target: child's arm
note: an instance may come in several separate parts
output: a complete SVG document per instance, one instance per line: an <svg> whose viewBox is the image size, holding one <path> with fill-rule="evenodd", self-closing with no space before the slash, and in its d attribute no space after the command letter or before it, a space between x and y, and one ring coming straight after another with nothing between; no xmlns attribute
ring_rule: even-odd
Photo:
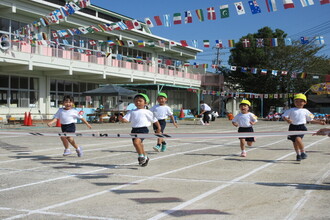
<svg viewBox="0 0 330 220"><path fill-rule="evenodd" d="M57 120L59 119L55 118L48 123L46 124L50 127L51 127L53 123L57 122Z"/></svg>
<svg viewBox="0 0 330 220"><path fill-rule="evenodd" d="M325 120L321 119L319 119L310 121L313 125L314 124L326 125L326 124Z"/></svg>
<svg viewBox="0 0 330 220"><path fill-rule="evenodd" d="M288 117L283 117L283 120L287 122L289 124L293 123L291 122L293 121L288 118Z"/></svg>
<svg viewBox="0 0 330 220"><path fill-rule="evenodd" d="M255 125L256 123L256 121L250 121L251 126L252 125Z"/></svg>
<svg viewBox="0 0 330 220"><path fill-rule="evenodd" d="M238 127L238 124L239 123L235 122L232 121L233 126Z"/></svg>
<svg viewBox="0 0 330 220"><path fill-rule="evenodd" d="M178 126L175 120L173 115L171 115L170 118L172 120L173 124L177 129L178 127Z"/></svg>
<svg viewBox="0 0 330 220"><path fill-rule="evenodd" d="M92 127L86 120L85 118L81 118L80 120L82 120L90 130Z"/></svg>
<svg viewBox="0 0 330 220"><path fill-rule="evenodd" d="M118 119L120 120L119 121L123 123L128 123L129 121L123 117Z"/></svg>
<svg viewBox="0 0 330 220"><path fill-rule="evenodd" d="M156 125L157 129L156 129L155 133L161 133L161 127L158 121L157 121L152 124Z"/></svg>
<svg viewBox="0 0 330 220"><path fill-rule="evenodd" d="M313 137L315 135L328 135L330 138L330 128L325 128L318 130L314 135L313 133Z"/></svg>

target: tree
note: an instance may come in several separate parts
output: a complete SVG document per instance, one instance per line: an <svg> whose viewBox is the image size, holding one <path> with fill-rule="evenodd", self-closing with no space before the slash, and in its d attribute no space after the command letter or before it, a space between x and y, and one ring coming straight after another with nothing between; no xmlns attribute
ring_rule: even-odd
<svg viewBox="0 0 330 220"><path fill-rule="evenodd" d="M311 81L312 77L309 73L317 73L325 75L330 72L329 58L322 56L316 56L317 52L324 48L311 43L305 44L295 41L292 46L285 46L284 39L288 36L285 32L279 29L273 31L268 27L264 27L254 34L249 34L241 38L239 42L235 44L235 48L231 50L231 55L228 62L232 66L263 69L268 69L267 75L262 75L259 71L256 75L249 72L242 72L240 67L237 70L225 75L226 82L235 85L233 89L247 92L267 94L268 93L279 93L302 92L306 91L314 82ZM264 39L264 47L257 47L256 39ZM272 47L269 40L275 38L278 40L278 46ZM243 47L243 40L249 39L251 47ZM305 80L300 77L302 72L306 72L308 77ZM277 76L271 75L271 70L279 70ZM288 71L288 75L281 75L281 70ZM297 74L296 78L292 77Z"/></svg>

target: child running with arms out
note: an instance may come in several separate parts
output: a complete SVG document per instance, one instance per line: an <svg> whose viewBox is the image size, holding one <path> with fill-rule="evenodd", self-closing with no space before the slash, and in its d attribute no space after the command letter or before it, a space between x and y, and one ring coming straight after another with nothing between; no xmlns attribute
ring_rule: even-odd
<svg viewBox="0 0 330 220"><path fill-rule="evenodd" d="M131 124L132 128L131 133L137 134L135 133L149 133L149 129L147 128L151 125L151 121L157 128L155 132L160 134L161 130L160 125L157 119L156 119L151 111L145 108L148 103L149 103L149 99L147 95L142 93L140 93L134 97L134 103L137 108L128 112L123 118L121 121L124 122L131 122ZM138 154L138 159L139 165L143 167L148 165L149 158L145 152L143 142L144 138L133 138L132 140L135 148Z"/></svg>
<svg viewBox="0 0 330 220"><path fill-rule="evenodd" d="M321 120L314 120L314 115L308 110L303 107L307 104L307 97L303 94L299 93L301 94L296 94L294 97L294 103L295 107L288 110L284 112L282 116L283 120L290 124L289 127L289 131L307 131L307 129L305 125L307 121L314 124L318 124L325 125L325 121ZM293 146L296 152L296 159L297 161L301 161L301 159L306 159L307 155L305 151L303 142L302 140L304 136L303 134L299 135L294 135L288 136L288 140L290 140L293 142Z"/></svg>
<svg viewBox="0 0 330 220"><path fill-rule="evenodd" d="M239 127L237 132L254 132L253 128L252 126L257 122L257 118L253 113L249 112L249 111L251 104L248 100L242 100L239 106L241 112L235 116L233 120L232 119L232 123L235 127ZM249 137L243 138L245 137L240 137L240 147L242 151L240 156L242 157L246 157L247 155L245 144L247 143L248 146L252 146L253 142L255 142L255 141L254 137Z"/></svg>
<svg viewBox="0 0 330 220"><path fill-rule="evenodd" d="M164 133L164 130L166 126L166 120L168 116L173 121L173 125L177 128L178 127L176 123L174 118L173 113L170 107L166 105L166 103L168 99L168 97L166 93L159 93L157 99L158 104L154 106L149 110L153 112L153 113L156 118L157 118L161 128L161 132ZM162 152L166 151L166 143L164 139L162 138L158 138L157 141L157 145L153 147L154 150L158 152ZM154 123L153 127L156 133L157 127Z"/></svg>
<svg viewBox="0 0 330 220"><path fill-rule="evenodd" d="M75 123L77 123L77 119L79 119L84 122L87 126L87 127L91 129L92 128L91 126L76 109L73 108L74 102L74 98L71 96L67 95L63 97L63 104L64 108L60 108L54 116L54 119L48 123L49 127L58 120L60 120L61 124L61 128L62 132L69 133L75 133L76 129ZM60 137L65 149L63 155L63 156L67 156L71 154L71 151L69 147L70 143L76 150L78 157L82 157L83 155L83 149L76 144L73 137Z"/></svg>

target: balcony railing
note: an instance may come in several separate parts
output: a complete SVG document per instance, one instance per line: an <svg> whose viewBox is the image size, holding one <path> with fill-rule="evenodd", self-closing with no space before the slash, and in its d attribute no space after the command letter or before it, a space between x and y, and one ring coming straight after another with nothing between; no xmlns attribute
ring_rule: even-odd
<svg viewBox="0 0 330 220"><path fill-rule="evenodd" d="M64 59L79 61L109 66L110 67L115 67L152 73L182 78L189 79L197 80L201 81L201 75L187 72L184 68L180 67L157 64L157 66L153 65L152 62L144 60L126 57L122 57L122 59L117 59L117 54L112 54L108 57L100 51L92 50L88 50L84 49L85 53L87 50L89 54L74 51L73 49L68 49L65 47L58 45L53 46L47 45L32 45L21 41L17 42L12 41L11 44L10 50L17 51L25 53L35 54L43 56L54 57Z"/></svg>

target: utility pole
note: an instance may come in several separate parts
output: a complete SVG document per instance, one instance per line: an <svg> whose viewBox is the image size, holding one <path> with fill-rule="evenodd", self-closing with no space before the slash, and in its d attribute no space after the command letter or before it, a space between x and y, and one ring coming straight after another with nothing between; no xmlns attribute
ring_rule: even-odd
<svg viewBox="0 0 330 220"><path fill-rule="evenodd" d="M216 45L218 46L214 47L216 50L216 60L212 60L214 61L214 65L216 65L215 72L219 77L219 87L220 93L224 90L223 89L223 84L221 82L222 76L221 78L222 74L219 69L221 63L220 54L220 49L221 49L220 45ZM219 106L220 116L223 117L224 117L224 102L223 98L220 94L219 99Z"/></svg>

